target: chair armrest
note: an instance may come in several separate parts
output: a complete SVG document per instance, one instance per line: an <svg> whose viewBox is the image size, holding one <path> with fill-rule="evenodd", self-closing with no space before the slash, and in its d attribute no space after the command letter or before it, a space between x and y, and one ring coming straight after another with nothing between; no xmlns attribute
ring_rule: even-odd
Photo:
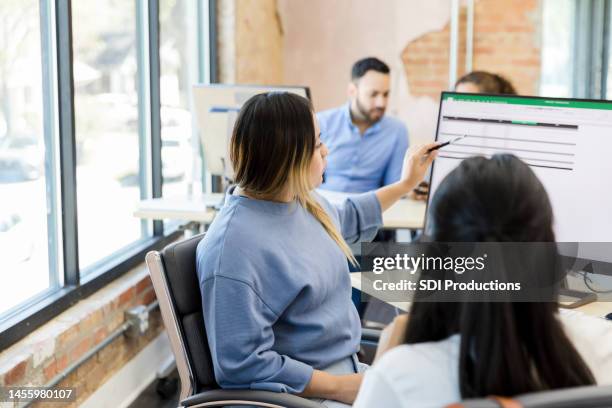
<svg viewBox="0 0 612 408"><path fill-rule="evenodd" d="M206 403L205 407L211 407L231 405L261 406L266 407L275 406L291 408L325 408L323 405L311 400L294 395L293 394L254 390L230 390L216 389L203 392L189 397L181 401L181 407L188 407L195 408L202 404Z"/></svg>
<svg viewBox="0 0 612 408"><path fill-rule="evenodd" d="M368 342L372 343L377 344L379 341L382 330L369 328L362 328L362 333L361 342Z"/></svg>

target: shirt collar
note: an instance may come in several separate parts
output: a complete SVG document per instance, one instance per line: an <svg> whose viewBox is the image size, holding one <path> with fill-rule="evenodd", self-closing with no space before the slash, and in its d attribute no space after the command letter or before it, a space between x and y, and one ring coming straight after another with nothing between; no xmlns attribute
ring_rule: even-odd
<svg viewBox="0 0 612 408"><path fill-rule="evenodd" d="M343 116L345 121L351 129L355 129L356 127L352 121L351 116L351 101L347 102L344 109L343 110Z"/></svg>

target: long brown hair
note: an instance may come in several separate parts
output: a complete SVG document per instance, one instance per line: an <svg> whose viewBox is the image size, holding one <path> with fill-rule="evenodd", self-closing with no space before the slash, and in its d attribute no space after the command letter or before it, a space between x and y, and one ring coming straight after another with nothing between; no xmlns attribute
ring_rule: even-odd
<svg viewBox="0 0 612 408"><path fill-rule="evenodd" d="M296 201L314 216L351 262L357 263L350 249L327 213L311 194L312 187L309 180L310 167L315 149L315 131L312 106L308 100L296 94L284 92L271 92L253 96L244 104L239 113L233 131L230 144L230 158L233 166L235 182L247 193L255 197L268 197L277 195L288 186L295 195Z"/></svg>
<svg viewBox="0 0 612 408"><path fill-rule="evenodd" d="M454 334L460 334L459 367L459 382L462 398L470 398L491 395L511 396L529 392L594 384L595 380L590 370L565 333L556 315L558 308L557 302L418 302L419 298L427 294L417 292L410 314L406 335L406 343L410 344L442 340ZM545 189L529 166L513 155L501 154L491 158L475 157L466 159L441 182L430 204L427 234L435 242L555 242L552 207ZM524 272L541 274L549 283L555 281L554 268ZM420 279L427 279L429 275L423 274Z"/></svg>

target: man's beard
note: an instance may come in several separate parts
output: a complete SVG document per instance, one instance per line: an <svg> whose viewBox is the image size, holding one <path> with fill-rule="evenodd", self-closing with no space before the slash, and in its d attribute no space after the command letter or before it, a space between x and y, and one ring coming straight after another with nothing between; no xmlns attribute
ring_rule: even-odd
<svg viewBox="0 0 612 408"><path fill-rule="evenodd" d="M359 113L365 120L370 125L375 123L382 119L386 110L378 108L373 109L373 111L377 111L380 112L380 117L376 118L372 118L371 111L369 111L362 106L359 100L360 99L355 99L356 105L356 107Z"/></svg>

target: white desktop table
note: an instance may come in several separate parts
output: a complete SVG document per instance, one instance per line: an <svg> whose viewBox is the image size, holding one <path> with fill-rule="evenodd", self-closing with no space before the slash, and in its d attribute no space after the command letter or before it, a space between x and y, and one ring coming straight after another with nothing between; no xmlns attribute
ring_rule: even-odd
<svg viewBox="0 0 612 408"><path fill-rule="evenodd" d="M211 223L217 211L213 205L220 203L224 194L218 193L189 197L185 196L149 199L140 201L133 215L143 219L163 220L167 219L191 222L197 222L205 226ZM425 202L408 199L402 199L383 213L383 228L390 229L419 229L423 227L426 207ZM339 203L346 199L350 194L316 190L332 203Z"/></svg>
<svg viewBox="0 0 612 408"><path fill-rule="evenodd" d="M411 199L404 198L399 200L392 206L383 213L383 228L388 229L419 229L423 228L426 209L426 205L424 201L418 201ZM343 193L324 190L319 190L316 191L333 204L339 204L352 195L349 193Z"/></svg>
<svg viewBox="0 0 612 408"><path fill-rule="evenodd" d="M217 193L193 196L159 198L142 200L138 204L136 209L133 214L139 218L145 219L162 220L166 219L200 223L204 225L210 224L216 214L215 204L220 203L223 198L223 194Z"/></svg>

